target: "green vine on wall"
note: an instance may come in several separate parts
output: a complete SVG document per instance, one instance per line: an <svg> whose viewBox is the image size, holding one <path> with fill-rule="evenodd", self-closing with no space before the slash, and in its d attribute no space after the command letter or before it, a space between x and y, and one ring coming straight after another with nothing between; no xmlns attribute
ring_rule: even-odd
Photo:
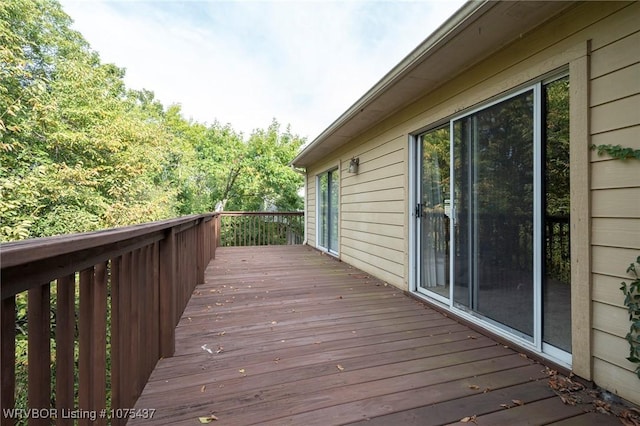
<svg viewBox="0 0 640 426"><path fill-rule="evenodd" d="M627 307L631 324L629 333L627 333L626 338L630 346L630 350L628 360L633 363L639 364L635 371L639 379L640 377L640 278L636 265L640 266L640 256L638 256L635 263L631 263L627 269L627 273L632 275L636 278L629 284L622 282L620 288L625 296L624 303Z"/></svg>
<svg viewBox="0 0 640 426"><path fill-rule="evenodd" d="M625 337L629 344L629 355L626 359L637 365L635 372L640 380L640 279L636 265L640 266L640 256L638 256L635 263L631 263L626 272L634 277L634 280L629 284L623 281L620 290L625 294L624 304L627 308L629 315L629 319L631 323L629 331ZM636 159L640 160L640 149L636 149L609 144L597 145L593 144L590 149L597 151L598 155L608 155L613 158L623 160L632 159Z"/></svg>
<svg viewBox="0 0 640 426"><path fill-rule="evenodd" d="M627 147L623 147L620 145L603 144L601 145L592 145L591 148L597 151L598 155L608 155L615 159L622 159L622 160L634 158L640 160L640 149L635 149Z"/></svg>

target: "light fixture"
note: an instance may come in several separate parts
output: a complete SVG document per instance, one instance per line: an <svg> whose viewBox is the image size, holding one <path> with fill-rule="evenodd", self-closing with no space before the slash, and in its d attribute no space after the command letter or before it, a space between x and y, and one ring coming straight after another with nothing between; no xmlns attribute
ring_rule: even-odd
<svg viewBox="0 0 640 426"><path fill-rule="evenodd" d="M359 163L359 158L354 157L354 158L351 159L349 165L349 172L352 173L356 174L358 173Z"/></svg>

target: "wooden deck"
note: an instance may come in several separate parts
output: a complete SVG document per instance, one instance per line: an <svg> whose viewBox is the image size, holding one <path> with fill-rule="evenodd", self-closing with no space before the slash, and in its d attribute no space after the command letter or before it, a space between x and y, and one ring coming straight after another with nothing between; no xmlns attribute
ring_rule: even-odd
<svg viewBox="0 0 640 426"><path fill-rule="evenodd" d="M220 248L206 271L206 283L196 289L177 327L175 356L159 361L135 408L156 409L153 420L135 419L128 423L198 425L200 417L215 415L214 425L329 425L361 422L368 425L430 425L455 423L466 417L480 425L547 424L572 425L601 424L621 424L615 416L594 413L592 404L566 405L549 387L545 367L440 314L393 287L305 246L266 246Z"/></svg>

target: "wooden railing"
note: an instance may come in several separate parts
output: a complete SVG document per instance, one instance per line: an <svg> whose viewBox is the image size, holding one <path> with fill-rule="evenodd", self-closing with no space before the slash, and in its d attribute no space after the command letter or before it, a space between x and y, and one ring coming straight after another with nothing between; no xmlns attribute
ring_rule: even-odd
<svg viewBox="0 0 640 426"><path fill-rule="evenodd" d="M131 411L158 359L173 356L175 327L196 285L203 282L205 268L215 253L219 226L217 214L204 214L110 230L8 243L1 246L1 390L2 424L25 423L28 417L28 424L50 424L55 416L57 424L124 424L130 415L146 415ZM16 301L23 302L27 293L27 361L24 373L16 363L16 329L22 314L16 312ZM24 403L24 389L16 390L16 383L23 387L24 374L27 382L27 405L16 406L16 394ZM16 371L22 374L16 382Z"/></svg>
<svg viewBox="0 0 640 426"><path fill-rule="evenodd" d="M302 244L304 239L304 212L222 212L220 218L220 246L243 246L266 245L287 245Z"/></svg>

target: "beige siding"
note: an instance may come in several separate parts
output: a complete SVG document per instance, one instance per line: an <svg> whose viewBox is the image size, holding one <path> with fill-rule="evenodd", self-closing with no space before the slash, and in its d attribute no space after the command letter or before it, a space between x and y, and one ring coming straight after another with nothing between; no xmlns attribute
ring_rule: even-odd
<svg viewBox="0 0 640 426"><path fill-rule="evenodd" d="M625 369L596 357L593 363L594 376L593 380L599 385L624 398L638 404L639 384L640 381L636 375L631 373Z"/></svg>
<svg viewBox="0 0 640 426"><path fill-rule="evenodd" d="M316 194L317 189L315 176L307 176L306 202L305 223L306 227L307 243L312 246L316 246L316 226L317 192Z"/></svg>
<svg viewBox="0 0 640 426"><path fill-rule="evenodd" d="M593 79L591 85L591 106L597 106L632 96L640 93L640 63L636 63L625 68L620 69L600 77Z"/></svg>
<svg viewBox="0 0 640 426"><path fill-rule="evenodd" d="M572 162L572 189L573 219L572 252L574 271L572 287L574 350L574 366L579 374L636 403L640 403L640 382L632 371L632 365L624 360L628 351L624 338L629 326L619 287L629 263L640 254L640 163L636 160L625 162L598 155L589 149L590 144L620 144L640 150L640 3L585 2L560 15L556 19L498 51L485 61L469 67L443 85L406 108L381 121L325 159L326 163L316 165L307 172L309 185L315 185L315 175L335 163L341 165L340 258L403 289L408 285L409 236L408 231L408 148L410 134L448 119L458 113L555 71L570 69L572 92ZM315 188L308 190L308 231L310 245L315 226ZM351 157L360 157L360 171L356 175L348 173L348 162Z"/></svg>
<svg viewBox="0 0 640 426"><path fill-rule="evenodd" d="M636 403L640 403L640 380L634 375L635 366L625 359L629 352L628 342L624 338L630 326L627 310L622 305L624 297L620 289L620 282L629 278L625 271L628 266L640 253L640 163L636 161L620 161L597 155L594 151L591 155L592 238L593 328L593 379L600 385ZM591 86L590 111L592 143L619 145L638 148L640 128L640 18L637 5L633 5L633 13L626 13L635 18L635 23L629 22L627 16L617 39L604 43L593 50L591 57Z"/></svg>

